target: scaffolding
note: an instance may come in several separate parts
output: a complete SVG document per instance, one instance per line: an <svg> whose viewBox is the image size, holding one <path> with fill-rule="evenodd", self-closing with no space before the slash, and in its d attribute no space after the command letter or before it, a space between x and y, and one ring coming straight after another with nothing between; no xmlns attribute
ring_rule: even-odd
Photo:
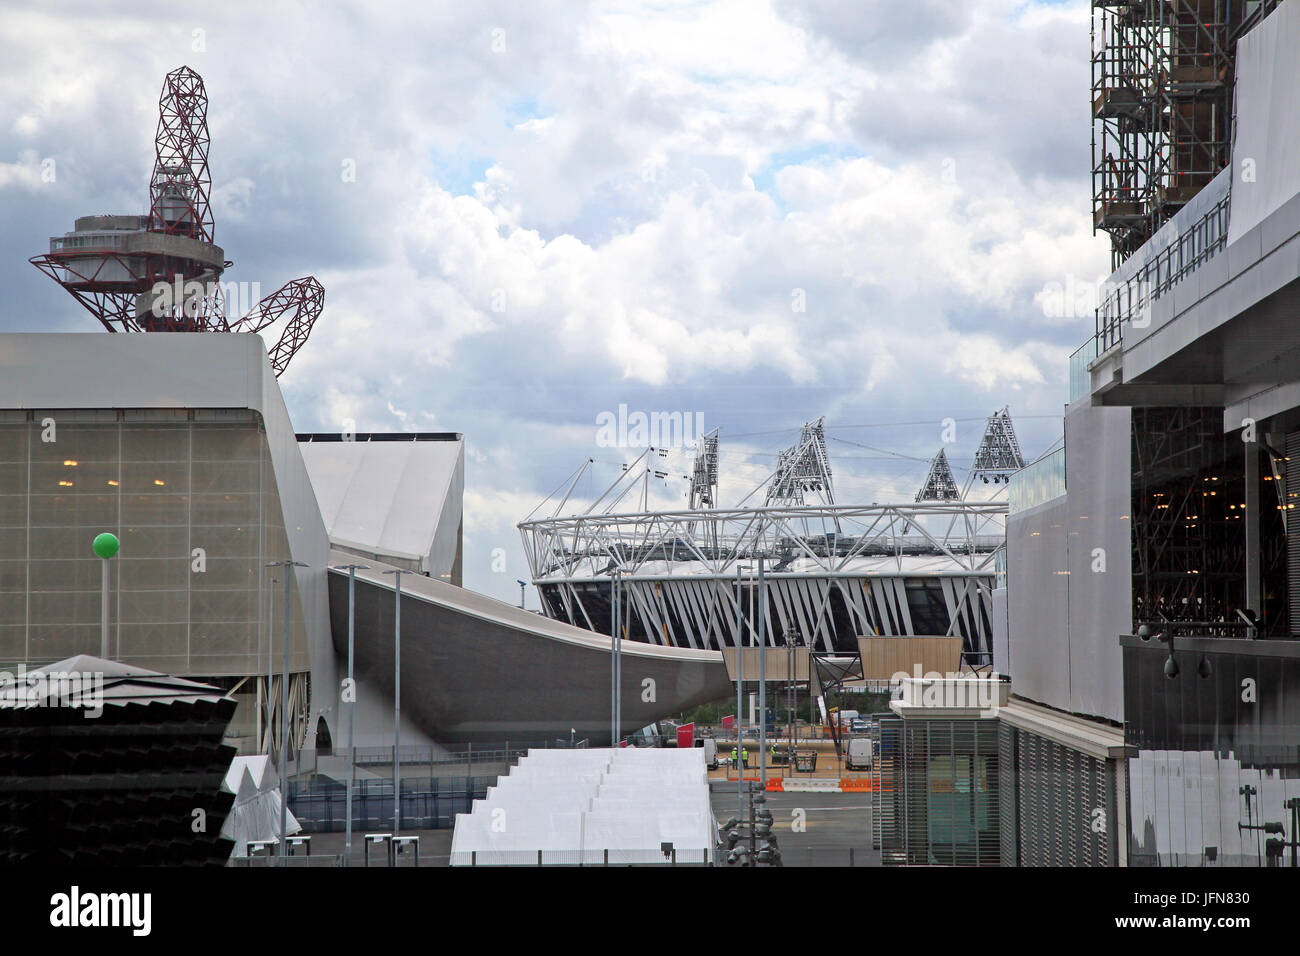
<svg viewBox="0 0 1300 956"><path fill-rule="evenodd" d="M1235 51L1238 39L1272 10L1280 0L1092 0L1092 164L1094 228L1112 236L1112 266L1117 268L1230 162Z"/></svg>

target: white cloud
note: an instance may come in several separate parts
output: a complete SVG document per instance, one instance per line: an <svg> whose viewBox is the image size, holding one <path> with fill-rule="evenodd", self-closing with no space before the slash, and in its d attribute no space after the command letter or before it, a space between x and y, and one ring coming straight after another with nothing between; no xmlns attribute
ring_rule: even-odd
<svg viewBox="0 0 1300 956"><path fill-rule="evenodd" d="M213 195L219 241L239 266L226 276L272 288L311 271L326 285L326 312L283 381L299 429L453 429L467 433L466 582L510 601L523 566L515 524L594 448L595 414L617 406L698 411L724 429L724 501L767 475L781 435L735 441L726 436L782 430L825 412L830 424L971 417L1012 401L1013 413L1054 414L1065 399L1066 357L1091 325L1043 315L1045 285L1106 272L1106 242L1090 234L1086 109L1088 53L1086 4L960 3L711 2L497 3L471 6L373 5L282 11L241 3L204 15L207 52L191 50L191 24L158 30L159 3L127 4L107 39L98 12L20 14L25 43L0 40L0 157L0 187L30 188L34 157L57 156L60 186L2 225L4 241L31 256L78 214L143 207L162 74L185 61L204 75L211 101ZM42 310L77 308L18 258L0 267L18 304L4 326L29 329ZM925 467L845 458L843 487L872 500L918 483ZM878 441L924 457L934 437L899 428ZM651 497L680 505L680 467ZM510 552L509 574L489 572L493 547ZM1026 447L1060 427L1030 424ZM601 460L593 469L608 484L619 463ZM356 163L355 183L339 176L345 159Z"/></svg>

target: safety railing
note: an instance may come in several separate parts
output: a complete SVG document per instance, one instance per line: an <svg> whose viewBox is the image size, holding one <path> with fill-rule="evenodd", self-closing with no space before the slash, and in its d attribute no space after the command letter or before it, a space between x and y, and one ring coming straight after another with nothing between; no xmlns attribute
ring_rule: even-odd
<svg viewBox="0 0 1300 956"><path fill-rule="evenodd" d="M1118 270L1129 273L1122 281L1107 281L1096 312L1095 357L1123 341L1125 326L1136 322L1148 323L1151 306L1177 284L1220 252L1227 245L1230 197L1226 179L1221 186L1217 180L1205 190L1221 191L1223 195L1165 246L1136 268ZM1157 243L1161 237L1158 233L1149 243ZM1171 220L1170 226L1177 226L1176 220ZM1072 397L1074 392L1072 363ZM1143 255L1141 249L1134 256Z"/></svg>

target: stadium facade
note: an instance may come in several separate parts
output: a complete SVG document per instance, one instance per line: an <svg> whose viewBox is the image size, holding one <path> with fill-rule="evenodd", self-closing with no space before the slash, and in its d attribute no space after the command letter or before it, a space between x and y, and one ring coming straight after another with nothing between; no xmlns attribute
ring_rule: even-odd
<svg viewBox="0 0 1300 956"><path fill-rule="evenodd" d="M992 654L992 602L998 557L1004 542L1005 500L977 500L969 494L972 480L997 481L1024 464L1006 409L989 418L965 492L955 488L944 451L938 454L916 501L856 505L836 503L823 421L805 424L795 445L781 453L777 470L734 507L716 507L719 433L712 432L697 443L688 510L621 512L613 510L655 465L655 448L647 449L602 496L580 513L563 515L567 494L549 517L527 519L519 525L532 576L547 616L600 633L612 633L614 579L627 615L623 633L633 641L660 646L724 650L757 646L760 630L767 647L792 645L819 655L860 657L868 680L886 680L901 667L956 672L963 666L989 666ZM762 492L765 504L746 508L745 502ZM764 564L762 589L758 581L760 558Z"/></svg>

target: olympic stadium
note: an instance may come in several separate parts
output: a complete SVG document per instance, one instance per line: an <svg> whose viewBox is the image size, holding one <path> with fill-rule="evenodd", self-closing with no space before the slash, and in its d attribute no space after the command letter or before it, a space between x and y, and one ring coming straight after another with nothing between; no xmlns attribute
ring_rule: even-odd
<svg viewBox="0 0 1300 956"><path fill-rule="evenodd" d="M625 638L654 645L719 651L756 644L761 630L766 647L794 645L819 654L861 656L867 679L886 679L898 669L988 665L991 660L991 617L998 556L1005 542L1006 477L1025 465L1007 408L989 417L963 488L958 488L945 450L938 452L914 501L854 504L837 501L823 418L803 425L795 444L779 453L776 471L731 507L717 507L720 433L713 430L696 442L687 509L625 512L614 510L636 485L656 473L657 449L647 448L598 499L579 513L562 514L570 497L567 492L548 517L530 518L519 525L532 576L547 616L600 633L612 633L614 581L625 598ZM571 493L583 469L567 487Z"/></svg>

